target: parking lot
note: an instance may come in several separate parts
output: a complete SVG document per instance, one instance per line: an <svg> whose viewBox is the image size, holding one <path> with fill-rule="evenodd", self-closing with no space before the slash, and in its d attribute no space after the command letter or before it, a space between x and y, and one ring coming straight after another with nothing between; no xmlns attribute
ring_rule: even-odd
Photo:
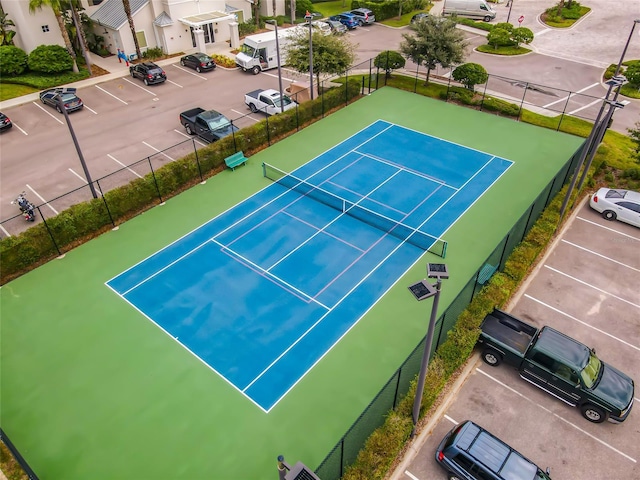
<svg viewBox="0 0 640 480"><path fill-rule="evenodd" d="M543 469L549 468L553 479L595 479L640 478L638 435L640 431L639 394L635 392L635 408L623 424L606 423L594 424L583 418L578 408L571 407L521 379L516 371L503 365L493 369L475 356L465 378L458 391L452 392L444 406L432 420L392 478L418 480L447 478L433 457L439 442L454 425L468 419L478 423L539 465ZM640 229L618 222L607 222L585 202L579 207L507 310L527 322L538 326L549 325L596 349L599 358L636 379L640 376Z"/></svg>

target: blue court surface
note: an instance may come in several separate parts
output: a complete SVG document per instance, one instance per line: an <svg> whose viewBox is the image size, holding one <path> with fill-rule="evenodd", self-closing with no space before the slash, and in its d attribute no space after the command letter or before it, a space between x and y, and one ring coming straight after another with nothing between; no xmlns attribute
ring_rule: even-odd
<svg viewBox="0 0 640 480"><path fill-rule="evenodd" d="M265 175L276 181L266 188L107 282L108 286L266 413L323 357L427 250L445 252L441 238L453 223L508 169L513 162L379 120L288 175L265 165Z"/></svg>

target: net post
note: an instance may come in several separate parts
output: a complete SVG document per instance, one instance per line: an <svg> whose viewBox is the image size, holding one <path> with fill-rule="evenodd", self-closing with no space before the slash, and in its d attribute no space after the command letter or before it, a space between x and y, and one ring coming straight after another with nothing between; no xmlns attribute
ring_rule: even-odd
<svg viewBox="0 0 640 480"><path fill-rule="evenodd" d="M263 161L262 165L263 177L267 177L266 170L266 165Z"/></svg>

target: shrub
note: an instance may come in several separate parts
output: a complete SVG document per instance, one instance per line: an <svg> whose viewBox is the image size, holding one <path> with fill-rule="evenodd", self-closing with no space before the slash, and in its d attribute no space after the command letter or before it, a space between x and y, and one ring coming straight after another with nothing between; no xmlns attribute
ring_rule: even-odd
<svg viewBox="0 0 640 480"><path fill-rule="evenodd" d="M30 70L43 73L60 73L72 69L73 65L73 59L69 53L65 48L58 45L40 45L29 54L28 59L28 65Z"/></svg>
<svg viewBox="0 0 640 480"><path fill-rule="evenodd" d="M501 46L510 46L515 43L511 37L511 32L505 29L501 28L492 28L487 37L487 41L489 45L491 45L496 49Z"/></svg>
<svg viewBox="0 0 640 480"><path fill-rule="evenodd" d="M520 27L512 30L511 35L514 42L517 47L522 43L526 44L530 44L534 37L533 32L529 29L525 27Z"/></svg>
<svg viewBox="0 0 640 480"><path fill-rule="evenodd" d="M142 57L145 59L155 60L164 56L164 53L161 47L154 47L148 49L144 52L142 52Z"/></svg>
<svg viewBox="0 0 640 480"><path fill-rule="evenodd" d="M256 24L252 21L254 20L250 20L239 24L238 28L239 30L239 36L242 37L255 33L257 29Z"/></svg>
<svg viewBox="0 0 640 480"><path fill-rule="evenodd" d="M406 62L403 56L399 52L391 50L386 50L388 51L383 51L375 57L374 62L374 66L383 70L384 70L387 77L391 77L391 71L397 69L404 67Z"/></svg>
<svg viewBox="0 0 640 480"><path fill-rule="evenodd" d="M467 63L457 67L452 73L453 78L465 85L465 87L472 91L474 90L474 86L476 85L485 83L488 79L487 71L480 65L476 63Z"/></svg>
<svg viewBox="0 0 640 480"><path fill-rule="evenodd" d="M21 49L12 45L0 46L0 75L21 75L27 68L27 54Z"/></svg>
<svg viewBox="0 0 640 480"><path fill-rule="evenodd" d="M215 53L210 55L213 59L216 64L217 65L228 68L232 68L236 67L236 64L234 60L229 57L226 56L221 54L215 54Z"/></svg>
<svg viewBox="0 0 640 480"><path fill-rule="evenodd" d="M632 86L636 87L640 86L640 62L632 64L628 66L624 73L626 78Z"/></svg>

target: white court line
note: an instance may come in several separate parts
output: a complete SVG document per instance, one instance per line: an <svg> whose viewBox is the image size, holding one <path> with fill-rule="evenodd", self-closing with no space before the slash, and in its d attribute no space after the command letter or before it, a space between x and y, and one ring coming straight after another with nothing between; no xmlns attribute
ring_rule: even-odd
<svg viewBox="0 0 640 480"><path fill-rule="evenodd" d="M170 161L174 161L176 159L174 159L165 153L156 148L144 141L142 143L152 149L168 158Z"/></svg>
<svg viewBox="0 0 640 480"><path fill-rule="evenodd" d="M574 247L582 250L604 259L611 262L619 265L623 267L628 268L637 272L640 272L640 269L634 267L601 254L581 246L566 240L562 239L561 241L570 245Z"/></svg>
<svg viewBox="0 0 640 480"><path fill-rule="evenodd" d="M633 236L606 226L600 224L584 218L579 216L575 218L590 224L604 229L609 231L637 241L640 241L640 238L637 238Z"/></svg>
<svg viewBox="0 0 640 480"><path fill-rule="evenodd" d="M41 105L38 103L34 101L33 104L47 114L52 118L61 124L65 124L59 118L55 116Z"/></svg>
<svg viewBox="0 0 640 480"><path fill-rule="evenodd" d="M593 289L606 294L623 302L640 309L640 305L634 303L630 301L611 293L596 287L588 283L570 275L547 265L544 265L544 267L573 280L581 284L589 287Z"/></svg>
<svg viewBox="0 0 640 480"><path fill-rule="evenodd" d="M563 102L569 99L573 96L577 94L581 93L594 87L600 85L600 83L595 83L576 92L571 92L569 95L547 104L542 106L542 108L547 108L558 103Z"/></svg>
<svg viewBox="0 0 640 480"><path fill-rule="evenodd" d="M568 112L567 113L567 114L572 115L590 107L603 101L602 99L598 99L590 103L572 111Z"/></svg>
<svg viewBox="0 0 640 480"><path fill-rule="evenodd" d="M33 194L35 195L45 204L46 204L57 216L59 212L52 207L45 199L41 196L28 184L26 184L26 187L30 189Z"/></svg>
<svg viewBox="0 0 640 480"><path fill-rule="evenodd" d="M624 457L634 463L637 463L636 459L626 454L600 439L572 423L538 403L535 402L516 390L500 381L494 377L488 374L479 368L475 369L477 371L501 386L524 399L534 405L540 408L546 412L552 415L561 421L589 437L608 448Z"/></svg>
<svg viewBox="0 0 640 480"><path fill-rule="evenodd" d="M638 351L640 351L640 347L636 346L621 339L605 331L591 325L583 321L544 302L527 294L523 295L529 299L554 311L580 324L592 329L613 339Z"/></svg>
<svg viewBox="0 0 640 480"><path fill-rule="evenodd" d="M143 178L143 177L126 165L120 161L110 154L107 154L108 157L123 167L124 167L139 178Z"/></svg>
<svg viewBox="0 0 640 480"><path fill-rule="evenodd" d="M112 94L101 87L97 85L96 84L96 88L97 88L108 95L121 102L126 105L128 105L129 104L125 101Z"/></svg>

